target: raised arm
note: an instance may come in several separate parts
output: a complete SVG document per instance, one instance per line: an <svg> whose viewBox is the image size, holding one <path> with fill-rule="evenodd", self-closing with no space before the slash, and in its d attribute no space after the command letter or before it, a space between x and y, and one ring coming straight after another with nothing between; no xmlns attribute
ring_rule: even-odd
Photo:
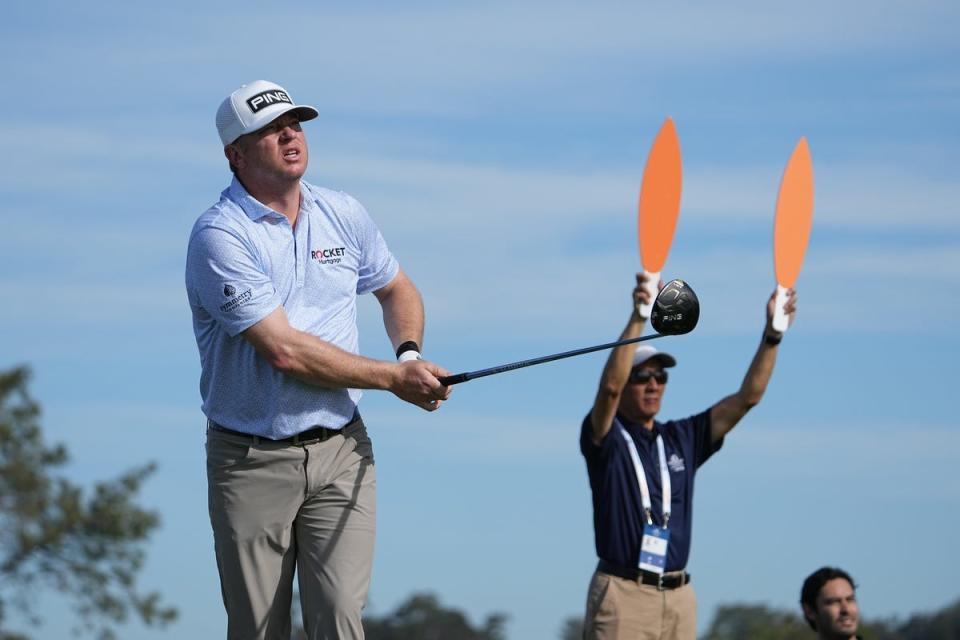
<svg viewBox="0 0 960 640"><path fill-rule="evenodd" d="M766 306L766 321L761 341L740 387L737 392L722 399L711 408L711 441L716 442L730 431L751 408L760 402L766 389L775 365L779 343L783 334L772 329L772 321L776 292L769 299ZM791 288L784 308L792 323L796 309L796 292Z"/></svg>
<svg viewBox="0 0 960 640"><path fill-rule="evenodd" d="M610 429L629 375L636 347L635 343L618 347L611 351L602 373L591 414L594 444L599 444ZM620 340L635 338L641 335L646 322L638 313L640 304L651 302L649 293L644 287L647 277L643 272L636 275L636 285L632 294L632 307L629 319L621 335Z"/></svg>

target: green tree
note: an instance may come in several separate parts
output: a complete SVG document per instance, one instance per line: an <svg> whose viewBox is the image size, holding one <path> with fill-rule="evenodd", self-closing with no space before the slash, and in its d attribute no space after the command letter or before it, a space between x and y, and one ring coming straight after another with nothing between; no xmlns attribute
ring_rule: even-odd
<svg viewBox="0 0 960 640"><path fill-rule="evenodd" d="M920 613L911 615L906 621L901 622L897 620L871 621L863 626L862 634L865 640L954 640L960 637L960 599L944 608L932 613Z"/></svg>
<svg viewBox="0 0 960 640"><path fill-rule="evenodd" d="M754 640L808 640L814 636L807 624L796 613L774 610L762 605L725 605L717 608L710 626L702 640L741 640L747 638Z"/></svg>
<svg viewBox="0 0 960 640"><path fill-rule="evenodd" d="M561 625L560 636L559 635L560 640L582 640L584 629L584 619L580 616L572 616L565 619Z"/></svg>
<svg viewBox="0 0 960 640"><path fill-rule="evenodd" d="M383 616L364 616L363 625L366 640L505 640L504 628L507 617L499 612L489 615L481 627L477 628L471 625L465 614L456 609L443 607L434 595L427 593L418 593L412 595L394 611ZM294 640L306 640L306 635L299 623L299 597L294 594Z"/></svg>
<svg viewBox="0 0 960 640"><path fill-rule="evenodd" d="M464 614L458 610L441 606L437 598L431 594L414 594L403 603L392 613L381 618L373 617L364 618L364 626L365 634L368 640L504 640L505 615L497 613L489 615L480 628L474 628Z"/></svg>
<svg viewBox="0 0 960 640"><path fill-rule="evenodd" d="M0 373L0 639L26 638L3 630L12 609L35 625L43 622L31 604L40 591L52 590L64 595L77 612L76 632L93 634L104 640L115 638L115 627L135 615L149 626L164 626L176 619L177 611L163 604L158 593L140 593L135 582L145 558L144 544L159 522L158 515L137 505L134 500L144 480L155 470L152 464L133 469L113 480L97 483L89 492L56 473L69 459L65 446L45 444L39 422L40 408L28 392L29 369L22 367Z"/></svg>
<svg viewBox="0 0 960 640"><path fill-rule="evenodd" d="M708 630L701 640L736 640L747 638L754 640L810 640L816 636L797 612L773 609L760 605L727 605L718 607ZM859 633L866 640L954 640L960 637L960 600L947 607L931 614L914 614L905 622L861 618Z"/></svg>

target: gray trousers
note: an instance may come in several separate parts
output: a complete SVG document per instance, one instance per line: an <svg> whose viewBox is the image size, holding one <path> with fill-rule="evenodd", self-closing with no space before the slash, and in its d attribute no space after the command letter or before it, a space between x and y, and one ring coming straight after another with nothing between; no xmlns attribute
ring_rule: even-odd
<svg viewBox="0 0 960 640"><path fill-rule="evenodd" d="M210 428L207 433L208 500L223 598L228 618L228 640L288 640L291 632L291 606L294 570L298 575L303 621L309 640L362 639L361 612L369 589L375 533L375 477L372 445L360 418L326 441L295 445L261 439L257 441Z"/></svg>

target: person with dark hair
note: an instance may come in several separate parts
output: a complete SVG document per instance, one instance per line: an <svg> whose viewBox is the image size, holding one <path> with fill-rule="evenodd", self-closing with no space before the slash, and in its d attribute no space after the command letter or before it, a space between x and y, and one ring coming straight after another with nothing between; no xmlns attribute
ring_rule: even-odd
<svg viewBox="0 0 960 640"><path fill-rule="evenodd" d="M662 422L657 419L669 378L667 369L676 366L676 358L651 346L630 344L613 349L603 370L593 405L581 426L580 447L586 462L593 502L595 547L599 562L591 580L587 599L584 636L588 640L694 640L696 636L696 598L687 566L691 545L694 486L696 471L721 448L726 436L762 398L773 373L783 333L773 328L775 293L767 300L762 336L739 389L691 417ZM620 337L621 341L641 336L646 321L645 306L653 301L646 286L649 276L639 272L633 294L630 317ZM798 301L792 288L783 308L792 321Z"/></svg>
<svg viewBox="0 0 960 640"><path fill-rule="evenodd" d="M855 593L857 586L851 576L841 569L833 567L822 567L807 577L802 586L800 601L805 619L821 640L853 640L861 637L857 633L859 621L859 609Z"/></svg>

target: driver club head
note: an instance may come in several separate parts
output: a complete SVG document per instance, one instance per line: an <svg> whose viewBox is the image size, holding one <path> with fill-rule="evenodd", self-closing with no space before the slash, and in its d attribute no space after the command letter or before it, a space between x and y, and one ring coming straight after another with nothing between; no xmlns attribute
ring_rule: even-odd
<svg viewBox="0 0 960 640"><path fill-rule="evenodd" d="M694 329L698 322L700 309L698 299L692 288L684 281L680 279L672 279L661 289L654 302L651 313L651 322L654 329L659 333L665 335L679 335L688 333Z"/></svg>

